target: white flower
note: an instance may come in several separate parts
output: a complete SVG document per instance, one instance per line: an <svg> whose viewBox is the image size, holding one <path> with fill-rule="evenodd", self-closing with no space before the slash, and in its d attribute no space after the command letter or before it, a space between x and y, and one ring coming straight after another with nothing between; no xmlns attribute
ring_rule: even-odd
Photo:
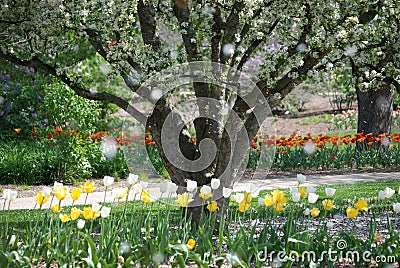
<svg viewBox="0 0 400 268"><path fill-rule="evenodd" d="M264 202L264 198L260 197L258 199L258 205L260 206L264 206L265 205Z"/></svg>
<svg viewBox="0 0 400 268"><path fill-rule="evenodd" d="M3 198L7 200L9 200L10 195L10 191L12 190L9 189L4 189L3 192Z"/></svg>
<svg viewBox="0 0 400 268"><path fill-rule="evenodd" d="M314 204L318 199L319 197L320 196L314 193L309 193L308 198L309 203Z"/></svg>
<svg viewBox="0 0 400 268"><path fill-rule="evenodd" d="M101 208L100 214L101 212L101 217L104 218L108 218L110 214L111 208L104 206Z"/></svg>
<svg viewBox="0 0 400 268"><path fill-rule="evenodd" d="M14 234L12 235L11 235L9 243L9 245L13 245L15 243L16 239L16 235Z"/></svg>
<svg viewBox="0 0 400 268"><path fill-rule="evenodd" d="M336 190L337 189L327 187L326 189L325 187L325 192L328 197L331 197L335 194Z"/></svg>
<svg viewBox="0 0 400 268"><path fill-rule="evenodd" d="M133 187L133 192L135 195L140 194L141 194L141 193L143 189L142 185L140 184L135 184ZM115 189L113 189L113 193L115 190ZM119 188L115 188L117 189Z"/></svg>
<svg viewBox="0 0 400 268"><path fill-rule="evenodd" d="M119 188L114 188L112 191L113 200L114 199L119 199L121 198L119 197L124 195L124 191L126 191L126 188L122 188L118 187ZM135 194L139 194L141 193L143 188L138 192L136 192L135 186L141 184L138 184L134 185L134 190L133 190Z"/></svg>
<svg viewBox="0 0 400 268"><path fill-rule="evenodd" d="M316 192L316 188L312 186L306 186L306 189L307 193L315 193Z"/></svg>
<svg viewBox="0 0 400 268"><path fill-rule="evenodd" d="M56 181L54 183L53 189L57 189L58 187L62 187L63 185L63 183L60 183Z"/></svg>
<svg viewBox="0 0 400 268"><path fill-rule="evenodd" d="M310 209L308 208L306 208L303 212L304 215L308 216L310 213Z"/></svg>
<svg viewBox="0 0 400 268"><path fill-rule="evenodd" d="M298 187L291 187L290 190L290 194L297 193L298 191Z"/></svg>
<svg viewBox="0 0 400 268"><path fill-rule="evenodd" d="M330 228L329 229L333 227L334 225L334 223L330 221L328 222L327 222L326 226L328 227L326 228Z"/></svg>
<svg viewBox="0 0 400 268"><path fill-rule="evenodd" d="M3 198L10 202L16 199L18 192L10 189L4 189L3 192Z"/></svg>
<svg viewBox="0 0 400 268"><path fill-rule="evenodd" d="M141 185L142 189L148 188L148 182L142 181L140 181L139 184Z"/></svg>
<svg viewBox="0 0 400 268"><path fill-rule="evenodd" d="M101 205L99 203L95 202L93 203L92 204L92 210L95 212L99 212L101 208Z"/></svg>
<svg viewBox="0 0 400 268"><path fill-rule="evenodd" d="M234 197L234 199L237 203L241 203L244 199L244 194L242 193L236 193Z"/></svg>
<svg viewBox="0 0 400 268"><path fill-rule="evenodd" d="M127 178L127 182L129 185L133 185L134 184L138 181L138 175L130 173Z"/></svg>
<svg viewBox="0 0 400 268"><path fill-rule="evenodd" d="M107 186L111 186L114 182L114 178L110 176L104 176L103 181L104 186L109 187Z"/></svg>
<svg viewBox="0 0 400 268"><path fill-rule="evenodd" d="M378 192L378 199L382 200L386 198L386 192L382 190Z"/></svg>
<svg viewBox="0 0 400 268"><path fill-rule="evenodd" d="M187 190L190 192L192 192L196 190L197 188L197 181L187 180Z"/></svg>
<svg viewBox="0 0 400 268"><path fill-rule="evenodd" d="M52 190L51 189L51 188L45 186L45 187L42 188L42 192L43 196L47 196L50 195Z"/></svg>
<svg viewBox="0 0 400 268"><path fill-rule="evenodd" d="M302 174L297 174L297 182L300 184L304 183L306 180L306 176Z"/></svg>
<svg viewBox="0 0 400 268"><path fill-rule="evenodd" d="M299 202L301 197L300 193L296 192L292 192L292 201L295 202Z"/></svg>
<svg viewBox="0 0 400 268"><path fill-rule="evenodd" d="M167 182L162 182L160 185L160 192L162 193L166 193L167 192L167 188L168 186Z"/></svg>
<svg viewBox="0 0 400 268"><path fill-rule="evenodd" d="M220 179L214 178L212 178L211 181L211 188L215 190L219 188L220 184Z"/></svg>
<svg viewBox="0 0 400 268"><path fill-rule="evenodd" d="M400 187L399 185L398 193L400 196Z"/></svg>
<svg viewBox="0 0 400 268"><path fill-rule="evenodd" d="M233 189L229 188L227 188L223 187L222 194L223 192L223 197L225 198L229 198L231 196Z"/></svg>
<svg viewBox="0 0 400 268"><path fill-rule="evenodd" d="M394 212L399 213L400 213L400 203L395 203L394 202L393 207Z"/></svg>
<svg viewBox="0 0 400 268"><path fill-rule="evenodd" d="M84 228L85 224L85 220L83 219L79 219L77 223L77 228L80 230Z"/></svg>
<svg viewBox="0 0 400 268"><path fill-rule="evenodd" d="M257 197L259 195L260 189L259 187L252 183L250 183L247 185L247 189L246 192L251 194L252 197Z"/></svg>
<svg viewBox="0 0 400 268"><path fill-rule="evenodd" d="M178 188L178 187L175 183L171 182L167 182L167 193L171 194L175 194Z"/></svg>
<svg viewBox="0 0 400 268"><path fill-rule="evenodd" d="M386 198L390 198L391 197L395 194L395 190L394 190L389 187L387 187L385 188Z"/></svg>
<svg viewBox="0 0 400 268"><path fill-rule="evenodd" d="M211 187L210 187L206 185L205 185L201 187L200 192L201 193L206 195L212 192L210 191L212 190Z"/></svg>

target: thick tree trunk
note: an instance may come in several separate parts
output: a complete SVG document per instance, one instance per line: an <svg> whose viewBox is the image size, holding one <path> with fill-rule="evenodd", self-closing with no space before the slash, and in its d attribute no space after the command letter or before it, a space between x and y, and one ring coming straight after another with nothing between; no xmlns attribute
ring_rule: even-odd
<svg viewBox="0 0 400 268"><path fill-rule="evenodd" d="M358 108L358 127L357 129L358 133L362 133L367 134L371 133L374 137L378 137L382 133L391 133L392 113L392 109L395 93L393 89L391 89L389 85L380 88L376 90L371 89L367 91L361 91L357 88Z"/></svg>

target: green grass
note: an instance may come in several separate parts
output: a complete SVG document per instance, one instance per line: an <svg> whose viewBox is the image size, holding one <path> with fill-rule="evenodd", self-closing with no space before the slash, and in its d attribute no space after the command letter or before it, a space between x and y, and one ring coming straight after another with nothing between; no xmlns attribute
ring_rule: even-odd
<svg viewBox="0 0 400 268"><path fill-rule="evenodd" d="M298 122L299 125L312 125L320 123L327 123L331 122L332 118L333 117L329 114L320 114L322 115L313 116L309 117L306 119Z"/></svg>

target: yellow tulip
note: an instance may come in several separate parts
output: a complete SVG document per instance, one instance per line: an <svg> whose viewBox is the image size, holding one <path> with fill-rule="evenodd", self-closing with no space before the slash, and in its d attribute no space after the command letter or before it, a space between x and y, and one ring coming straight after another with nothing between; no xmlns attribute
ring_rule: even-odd
<svg viewBox="0 0 400 268"><path fill-rule="evenodd" d="M210 212L214 212L218 209L219 209L218 205L216 201L210 201L212 202L208 202L207 208Z"/></svg>
<svg viewBox="0 0 400 268"><path fill-rule="evenodd" d="M82 211L79 209L75 207L71 209L70 216L73 221L79 218L80 215Z"/></svg>
<svg viewBox="0 0 400 268"><path fill-rule="evenodd" d="M149 190L142 190L142 193L141 198L143 202L147 204L151 203L151 199Z"/></svg>
<svg viewBox="0 0 400 268"><path fill-rule="evenodd" d="M54 213L58 213L58 212L62 211L62 208L59 207L59 204L54 204L56 205L52 205L51 208L53 212Z"/></svg>
<svg viewBox="0 0 400 268"><path fill-rule="evenodd" d="M242 200L239 204L239 208L238 208L240 212L243 212L249 209L251 205L252 197L250 193L246 192L244 192L244 197L243 202Z"/></svg>
<svg viewBox="0 0 400 268"><path fill-rule="evenodd" d="M187 243L187 246L188 250L193 250L195 246L196 243L194 239L189 239Z"/></svg>
<svg viewBox="0 0 400 268"><path fill-rule="evenodd" d="M274 199L275 203L276 203L280 204L285 205L287 201L285 197L285 193L283 191L279 190L274 190L272 193L272 195Z"/></svg>
<svg viewBox="0 0 400 268"><path fill-rule="evenodd" d="M375 233L374 236L373 241L376 243L380 242L382 238L382 235L378 233Z"/></svg>
<svg viewBox="0 0 400 268"><path fill-rule="evenodd" d="M186 207L189 203L193 201L193 200L189 194L190 193L186 193L182 194L178 194L177 200L175 202L181 206L182 207Z"/></svg>
<svg viewBox="0 0 400 268"><path fill-rule="evenodd" d="M274 210L278 213L284 210L284 208L283 204L279 203L276 203L274 206Z"/></svg>
<svg viewBox="0 0 400 268"><path fill-rule="evenodd" d="M298 190L299 194L300 192L300 197L303 198L305 198L307 196L307 192L306 187L299 187Z"/></svg>
<svg viewBox="0 0 400 268"><path fill-rule="evenodd" d="M358 199L357 203L353 206L358 210L360 211L362 210L366 211L368 210L367 205L367 201L366 201L363 199Z"/></svg>
<svg viewBox="0 0 400 268"><path fill-rule="evenodd" d="M322 201L323 206L325 210L329 211L330 210L334 207L334 202L335 201L326 199Z"/></svg>
<svg viewBox="0 0 400 268"><path fill-rule="evenodd" d="M44 196L42 192L43 191L39 191L36 196L35 198L38 205L42 206L44 204L49 200L50 196L51 195Z"/></svg>
<svg viewBox="0 0 400 268"><path fill-rule="evenodd" d="M78 200L82 192L82 189L80 188L72 188L71 193L71 197L73 200L74 201Z"/></svg>
<svg viewBox="0 0 400 268"><path fill-rule="evenodd" d="M92 207L85 207L82 213L82 214L86 221L87 220L93 220L99 217L100 217L101 213L98 211L93 211Z"/></svg>
<svg viewBox="0 0 400 268"><path fill-rule="evenodd" d="M128 187L127 189L126 187L122 189L120 195L118 197L119 201L120 200L126 197L128 193Z"/></svg>
<svg viewBox="0 0 400 268"><path fill-rule="evenodd" d="M271 194L267 194L264 199L263 201L264 201L265 206L272 206L274 203L274 199L272 195Z"/></svg>
<svg viewBox="0 0 400 268"><path fill-rule="evenodd" d="M318 217L320 213L320 210L318 208L314 207L310 212L311 216L314 217Z"/></svg>
<svg viewBox="0 0 400 268"><path fill-rule="evenodd" d="M83 186L80 187L82 187L84 192L88 194L89 193L93 192L96 188L94 187L95 183L94 182L86 181Z"/></svg>
<svg viewBox="0 0 400 268"><path fill-rule="evenodd" d="M349 207L346 210L347 217L351 219L353 219L357 217L358 213L358 209L353 208Z"/></svg>
<svg viewBox="0 0 400 268"><path fill-rule="evenodd" d="M67 195L67 188L64 186L59 186L55 188L54 192L54 196L61 201L61 200L65 199L65 198Z"/></svg>
<svg viewBox="0 0 400 268"><path fill-rule="evenodd" d="M61 221L62 222L64 223L70 221L71 219L69 215L63 214L59 214L59 217Z"/></svg>
<svg viewBox="0 0 400 268"><path fill-rule="evenodd" d="M200 190L200 192L199 196L204 200L206 200L212 197L212 194L211 187L207 186L203 186Z"/></svg>

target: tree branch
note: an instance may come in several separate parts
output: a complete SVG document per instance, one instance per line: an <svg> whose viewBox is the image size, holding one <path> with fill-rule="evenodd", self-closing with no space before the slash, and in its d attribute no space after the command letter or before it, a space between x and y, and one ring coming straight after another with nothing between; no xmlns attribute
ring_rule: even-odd
<svg viewBox="0 0 400 268"><path fill-rule="evenodd" d="M160 52L161 48L161 43L159 38L156 34L156 22L154 9L150 1L146 4L141 0L139 0L137 6L139 19L140 21L141 32L144 43L150 45L155 52Z"/></svg>
<svg viewBox="0 0 400 268"><path fill-rule="evenodd" d="M211 40L211 56L212 62L218 62L219 58L220 50L220 43L222 35L223 22L221 16L221 12L219 8L216 8L214 13L213 14L213 20L214 22L212 26L212 29L215 34L213 36Z"/></svg>

